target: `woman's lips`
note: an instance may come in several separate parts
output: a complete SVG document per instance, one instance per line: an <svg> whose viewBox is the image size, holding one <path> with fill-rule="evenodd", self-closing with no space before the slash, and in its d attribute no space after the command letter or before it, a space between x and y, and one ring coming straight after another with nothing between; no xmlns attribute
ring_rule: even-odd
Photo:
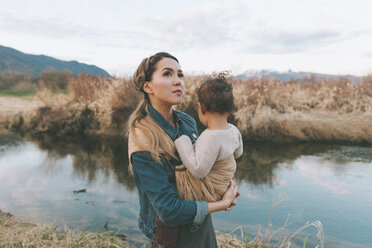
<svg viewBox="0 0 372 248"><path fill-rule="evenodd" d="M182 95L182 90L178 89L178 90L173 91L173 93L176 93L178 95Z"/></svg>

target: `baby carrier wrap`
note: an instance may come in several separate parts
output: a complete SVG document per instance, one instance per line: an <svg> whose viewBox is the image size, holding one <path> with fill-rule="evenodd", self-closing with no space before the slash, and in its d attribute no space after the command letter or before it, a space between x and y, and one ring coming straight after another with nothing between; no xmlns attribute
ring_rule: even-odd
<svg viewBox="0 0 372 248"><path fill-rule="evenodd" d="M215 162L211 170L205 178L200 179L196 178L187 170L183 164L177 166L173 166L168 162L168 165L174 167L176 180L176 187L181 199L190 200L188 201L204 200L208 202L212 202L220 200L228 188L231 180L233 177L236 170L236 162L233 153L224 159ZM140 151L149 151L150 144L150 138L140 128L133 128L129 134L128 147L128 152L130 164L129 165L129 170L132 171L132 167L130 158L133 153ZM173 154L171 155L164 152L163 148L159 145L159 153L168 161L171 159L172 155L175 157L176 149L173 141L169 135L154 122L150 116L146 116L143 121L153 122L152 124L160 128L158 131L163 132L163 137L165 138L166 144Z"/></svg>

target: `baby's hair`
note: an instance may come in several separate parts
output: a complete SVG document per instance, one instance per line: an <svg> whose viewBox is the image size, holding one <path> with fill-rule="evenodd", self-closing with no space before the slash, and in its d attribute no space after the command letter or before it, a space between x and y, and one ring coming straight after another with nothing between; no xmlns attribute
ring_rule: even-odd
<svg viewBox="0 0 372 248"><path fill-rule="evenodd" d="M229 71L222 71L218 73L217 72L213 72L212 74L212 78L215 79L219 79L226 80L226 77L229 76Z"/></svg>
<svg viewBox="0 0 372 248"><path fill-rule="evenodd" d="M205 106L206 111L213 112L222 113L220 114L227 113L231 113L234 109L234 99L232 90L232 86L227 82L225 77L229 75L228 71L224 71L219 73L213 73L213 77L207 80L203 83L201 85L197 91L198 99L199 103Z"/></svg>

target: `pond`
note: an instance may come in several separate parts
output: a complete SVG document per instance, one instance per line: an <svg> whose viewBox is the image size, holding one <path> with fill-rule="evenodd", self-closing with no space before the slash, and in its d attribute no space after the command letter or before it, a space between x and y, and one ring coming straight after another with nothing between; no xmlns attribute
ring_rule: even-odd
<svg viewBox="0 0 372 248"><path fill-rule="evenodd" d="M223 232L232 232L238 235L244 230L245 237L254 238L260 225L260 231L264 236L272 212L270 231L280 230L289 219L285 229L272 238L273 242L284 235L289 236L304 224L319 220L323 225L325 247L372 247L372 147L330 145L320 144L256 144L244 143L244 156L238 160L235 180L238 185L241 195L238 199L238 205L229 212L213 213L213 220L216 231ZM128 241L139 248L146 240L137 226L139 204L137 192L131 176L128 172L127 145L125 140L119 137L100 137L80 138L73 141L60 141L47 136L35 138L7 133L0 133L0 210L23 216L32 222L53 224L59 226L67 225L71 229L94 231L112 231L126 235ZM298 234L294 240L295 246L303 247L304 241L308 247L315 247L317 243L315 236L317 229L312 226ZM286 199L272 210L272 202ZM86 192L76 192L84 188Z"/></svg>

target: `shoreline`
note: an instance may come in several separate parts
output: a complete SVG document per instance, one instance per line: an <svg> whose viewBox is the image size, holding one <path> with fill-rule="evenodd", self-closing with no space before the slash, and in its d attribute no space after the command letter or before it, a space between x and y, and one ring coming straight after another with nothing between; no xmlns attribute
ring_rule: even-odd
<svg viewBox="0 0 372 248"><path fill-rule="evenodd" d="M372 145L372 93L369 89L372 84L372 80L358 85L341 82L319 82L308 85L302 85L285 82L280 83L262 80L249 80L245 82L231 81L234 88L236 111L229 117L228 121L237 126L245 142L294 143L317 143L355 145ZM33 135L48 135L60 138L82 136L122 136L123 130L129 117L136 105L141 99L132 87L131 81L113 79L100 82L101 86L97 86L90 79L78 78L69 84L69 92L61 93L54 93L46 89L37 91L33 97L0 96L0 129L29 133ZM197 99L195 91L202 77L197 77L188 79L183 102L175 108L186 113L196 119L199 132L204 128L199 121L195 107Z"/></svg>
<svg viewBox="0 0 372 248"><path fill-rule="evenodd" d="M110 232L96 233L78 230L71 230L66 227L62 228L47 224L39 224L31 223L9 213L3 212L0 208L0 247L18 248L21 247L36 247L40 248L55 247L108 247L129 248L133 248L134 246L125 240L126 236ZM245 247L245 243L234 234L215 234L220 248L228 248L232 247L241 248Z"/></svg>
<svg viewBox="0 0 372 248"><path fill-rule="evenodd" d="M51 225L30 223L21 219L20 217L14 216L10 213L6 213L0 210L0 247L45 247L112 247L131 248L134 246L123 240L122 236L107 232L103 233L97 233L75 230L71 230L66 227L62 230L58 227Z"/></svg>

